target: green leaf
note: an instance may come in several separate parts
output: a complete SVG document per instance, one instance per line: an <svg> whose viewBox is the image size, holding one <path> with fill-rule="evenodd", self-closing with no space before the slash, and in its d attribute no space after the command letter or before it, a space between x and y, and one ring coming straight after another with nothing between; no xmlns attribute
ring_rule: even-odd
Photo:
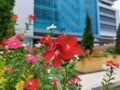
<svg viewBox="0 0 120 90"><path fill-rule="evenodd" d="M106 75L109 77L111 76L107 73Z"/></svg>
<svg viewBox="0 0 120 90"><path fill-rule="evenodd" d="M114 80L116 78L113 77L111 78L110 79L110 80Z"/></svg>
<svg viewBox="0 0 120 90"><path fill-rule="evenodd" d="M63 77L60 75L51 74L49 77L52 77L54 79L61 80Z"/></svg>
<svg viewBox="0 0 120 90"><path fill-rule="evenodd" d="M102 82L100 83L104 86L106 86L104 82Z"/></svg>
<svg viewBox="0 0 120 90"><path fill-rule="evenodd" d="M0 55L0 60L3 60L4 59L3 56Z"/></svg>
<svg viewBox="0 0 120 90"><path fill-rule="evenodd" d="M68 87L68 89L73 90L78 90L76 86L77 85L70 84L66 87Z"/></svg>
<svg viewBox="0 0 120 90"><path fill-rule="evenodd" d="M103 81L107 82L106 78L105 80L104 78Z"/></svg>
<svg viewBox="0 0 120 90"><path fill-rule="evenodd" d="M58 83L57 88L57 90L62 90L62 87L61 83Z"/></svg>

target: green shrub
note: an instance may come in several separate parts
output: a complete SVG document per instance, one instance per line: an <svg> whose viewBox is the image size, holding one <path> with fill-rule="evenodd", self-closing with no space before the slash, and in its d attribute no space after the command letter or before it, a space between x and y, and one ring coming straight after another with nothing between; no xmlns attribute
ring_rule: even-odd
<svg viewBox="0 0 120 90"><path fill-rule="evenodd" d="M0 0L0 41L4 39L8 38L14 35L14 23L11 18L13 14L13 9L15 1L16 0ZM6 31L9 29L9 32Z"/></svg>
<svg viewBox="0 0 120 90"><path fill-rule="evenodd" d="M87 12L86 19L86 26L84 32L83 37L81 41L81 45L83 49L84 50L90 49L88 50L92 51L93 50L94 42L94 37L92 32L92 28L91 19L88 14Z"/></svg>
<svg viewBox="0 0 120 90"><path fill-rule="evenodd" d="M120 54L120 23L117 31L116 41L115 50L116 55L117 54Z"/></svg>

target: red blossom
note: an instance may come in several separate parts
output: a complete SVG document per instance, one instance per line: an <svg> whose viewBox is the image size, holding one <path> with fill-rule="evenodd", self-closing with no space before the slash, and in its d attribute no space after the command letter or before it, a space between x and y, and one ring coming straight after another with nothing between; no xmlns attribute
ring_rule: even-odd
<svg viewBox="0 0 120 90"><path fill-rule="evenodd" d="M15 23L17 21L18 17L15 13L13 16L12 14L12 19Z"/></svg>
<svg viewBox="0 0 120 90"><path fill-rule="evenodd" d="M54 87L57 87L58 83L58 80L53 80L53 83Z"/></svg>
<svg viewBox="0 0 120 90"><path fill-rule="evenodd" d="M2 40L2 44L4 45L5 44L7 40Z"/></svg>
<svg viewBox="0 0 120 90"><path fill-rule="evenodd" d="M31 15L31 13L28 17L28 19L32 20L36 20L36 15Z"/></svg>
<svg viewBox="0 0 120 90"><path fill-rule="evenodd" d="M11 32L11 29L7 29L6 32L9 33Z"/></svg>
<svg viewBox="0 0 120 90"><path fill-rule="evenodd" d="M40 49L38 48L33 48L32 51L34 52L36 52Z"/></svg>
<svg viewBox="0 0 120 90"><path fill-rule="evenodd" d="M43 36L39 42L38 40L38 43L50 45L52 42L53 44L53 40L49 37L47 36Z"/></svg>
<svg viewBox="0 0 120 90"><path fill-rule="evenodd" d="M112 60L108 60L110 61L107 61L106 66L112 66L114 64Z"/></svg>
<svg viewBox="0 0 120 90"><path fill-rule="evenodd" d="M0 42L0 47L4 47L3 46Z"/></svg>
<svg viewBox="0 0 120 90"><path fill-rule="evenodd" d="M76 84L82 81L81 80L77 75L76 78L70 79L69 82L71 84Z"/></svg>
<svg viewBox="0 0 120 90"><path fill-rule="evenodd" d="M46 62L52 61L51 62L52 66L55 68L57 68L61 66L63 61L65 62L70 61L73 57L74 59L74 55L77 54L79 55L83 52L82 51L81 47L77 44L77 40L76 38L72 36L67 36L61 35L59 36L58 36L56 40L53 41L50 37L44 36L42 38L39 42L42 44L46 44L47 46L46 52L45 52L43 56Z"/></svg>
<svg viewBox="0 0 120 90"><path fill-rule="evenodd" d="M115 63L111 60L109 60L108 62L107 60L106 66L112 67L113 66L117 68L119 68L119 65Z"/></svg>
<svg viewBox="0 0 120 90"><path fill-rule="evenodd" d="M47 63L43 64L44 69L45 68L49 66L48 65L50 64Z"/></svg>
<svg viewBox="0 0 120 90"><path fill-rule="evenodd" d="M35 90L38 85L39 84L37 80L33 79L32 79L29 81L24 82L24 89L23 90L29 89L30 90Z"/></svg>
<svg viewBox="0 0 120 90"><path fill-rule="evenodd" d="M76 84L75 80L76 81L77 80L73 79L70 79L69 82L71 84Z"/></svg>
<svg viewBox="0 0 120 90"><path fill-rule="evenodd" d="M7 40L2 40L0 44L0 47L4 47L5 44Z"/></svg>
<svg viewBox="0 0 120 90"><path fill-rule="evenodd" d="M115 64L113 65L117 68L119 68L119 64Z"/></svg>
<svg viewBox="0 0 120 90"><path fill-rule="evenodd" d="M39 42L38 40L38 43L47 45L47 49L45 50L51 50L53 48L54 42L51 38L47 36L43 36Z"/></svg>

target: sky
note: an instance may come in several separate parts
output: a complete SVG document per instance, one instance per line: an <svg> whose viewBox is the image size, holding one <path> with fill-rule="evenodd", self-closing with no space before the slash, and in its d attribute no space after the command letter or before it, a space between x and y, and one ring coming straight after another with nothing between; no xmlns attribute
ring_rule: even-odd
<svg viewBox="0 0 120 90"><path fill-rule="evenodd" d="M116 0L118 1L115 1L113 7L120 10L120 0Z"/></svg>

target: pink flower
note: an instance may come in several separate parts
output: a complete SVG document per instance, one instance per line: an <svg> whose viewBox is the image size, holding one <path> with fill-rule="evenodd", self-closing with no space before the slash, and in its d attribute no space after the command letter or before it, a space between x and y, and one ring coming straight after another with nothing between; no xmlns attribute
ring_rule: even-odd
<svg viewBox="0 0 120 90"><path fill-rule="evenodd" d="M33 53L34 51L30 48L27 49L29 53Z"/></svg>
<svg viewBox="0 0 120 90"><path fill-rule="evenodd" d="M34 51L28 46L26 46L26 50L27 49L29 53L33 53Z"/></svg>
<svg viewBox="0 0 120 90"><path fill-rule="evenodd" d="M82 81L80 77L76 76L76 78L75 78L77 83Z"/></svg>
<svg viewBox="0 0 120 90"><path fill-rule="evenodd" d="M35 56L31 55L29 55L26 59L26 61L32 63L36 63L37 62L37 58Z"/></svg>
<svg viewBox="0 0 120 90"><path fill-rule="evenodd" d="M18 33L16 35L15 33L15 37L18 39L22 39L25 38L22 34Z"/></svg>
<svg viewBox="0 0 120 90"><path fill-rule="evenodd" d="M6 44L4 47L5 50L8 50L9 48L8 44L7 46Z"/></svg>
<svg viewBox="0 0 120 90"><path fill-rule="evenodd" d="M5 43L7 46L8 44L8 47L12 49L16 49L22 46L19 40L20 39L14 38L9 38Z"/></svg>
<svg viewBox="0 0 120 90"><path fill-rule="evenodd" d="M12 68L8 67L10 68L7 68L7 72L10 72L8 73L12 72Z"/></svg>

